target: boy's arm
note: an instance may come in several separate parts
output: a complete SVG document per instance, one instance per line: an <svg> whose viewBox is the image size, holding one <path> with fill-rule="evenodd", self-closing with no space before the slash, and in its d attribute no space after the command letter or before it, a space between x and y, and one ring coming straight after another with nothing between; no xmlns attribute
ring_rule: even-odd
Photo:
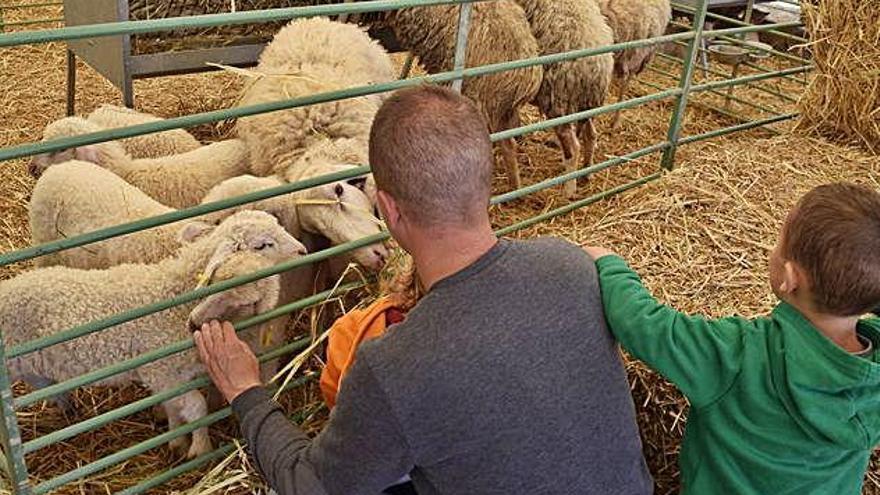
<svg viewBox="0 0 880 495"><path fill-rule="evenodd" d="M622 258L588 249L596 260L605 313L610 330L625 349L673 382L696 407L708 404L724 394L738 374L749 320L740 318L711 320L698 316L689 316L657 302L645 288L637 274L631 270Z"/></svg>

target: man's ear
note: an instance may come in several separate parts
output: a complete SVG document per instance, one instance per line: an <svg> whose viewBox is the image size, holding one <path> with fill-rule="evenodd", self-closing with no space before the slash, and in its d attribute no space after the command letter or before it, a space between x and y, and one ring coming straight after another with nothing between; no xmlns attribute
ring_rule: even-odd
<svg viewBox="0 0 880 495"><path fill-rule="evenodd" d="M383 190L377 190L377 205L382 216L387 225L392 226L399 224L401 218L401 214L399 206L392 196Z"/></svg>

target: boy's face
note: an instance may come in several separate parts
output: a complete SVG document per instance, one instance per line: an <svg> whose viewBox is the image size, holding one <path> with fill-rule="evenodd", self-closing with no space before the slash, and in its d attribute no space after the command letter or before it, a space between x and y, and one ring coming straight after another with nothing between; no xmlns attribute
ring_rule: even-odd
<svg viewBox="0 0 880 495"><path fill-rule="evenodd" d="M782 285L784 276L784 267L785 261L781 254L782 239L780 235L780 238L770 255L769 260L769 276L772 292L780 299L784 299L785 294L780 289Z"/></svg>

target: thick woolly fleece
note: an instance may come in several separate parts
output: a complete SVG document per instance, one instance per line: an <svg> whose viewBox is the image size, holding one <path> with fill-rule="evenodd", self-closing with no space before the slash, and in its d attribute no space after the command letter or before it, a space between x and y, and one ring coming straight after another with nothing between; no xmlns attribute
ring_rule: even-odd
<svg viewBox="0 0 880 495"><path fill-rule="evenodd" d="M402 323L391 326L383 337L363 344L347 374L327 427L312 442L294 426L260 386L249 390L232 402L257 467L280 495L314 493L375 495L409 472L419 494L650 494L653 486L645 464L626 378L614 341L605 328L595 268L582 249L559 240L543 239L523 242L503 240L467 268L435 284Z"/></svg>

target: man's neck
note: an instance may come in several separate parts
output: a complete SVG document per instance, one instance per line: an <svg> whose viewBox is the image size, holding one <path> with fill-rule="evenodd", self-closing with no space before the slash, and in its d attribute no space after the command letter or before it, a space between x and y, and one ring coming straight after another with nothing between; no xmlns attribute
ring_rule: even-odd
<svg viewBox="0 0 880 495"><path fill-rule="evenodd" d="M787 301L793 306L819 330L824 335L838 346L850 353L855 353L863 351L865 347L859 340L857 335L856 328L859 320L859 316L849 316L845 317L830 315L816 311L810 305L800 301Z"/></svg>
<svg viewBox="0 0 880 495"><path fill-rule="evenodd" d="M414 241L411 251L422 288L426 291L439 281L452 275L471 265L490 250L497 243L497 239L488 223L472 229L433 228L429 235Z"/></svg>

